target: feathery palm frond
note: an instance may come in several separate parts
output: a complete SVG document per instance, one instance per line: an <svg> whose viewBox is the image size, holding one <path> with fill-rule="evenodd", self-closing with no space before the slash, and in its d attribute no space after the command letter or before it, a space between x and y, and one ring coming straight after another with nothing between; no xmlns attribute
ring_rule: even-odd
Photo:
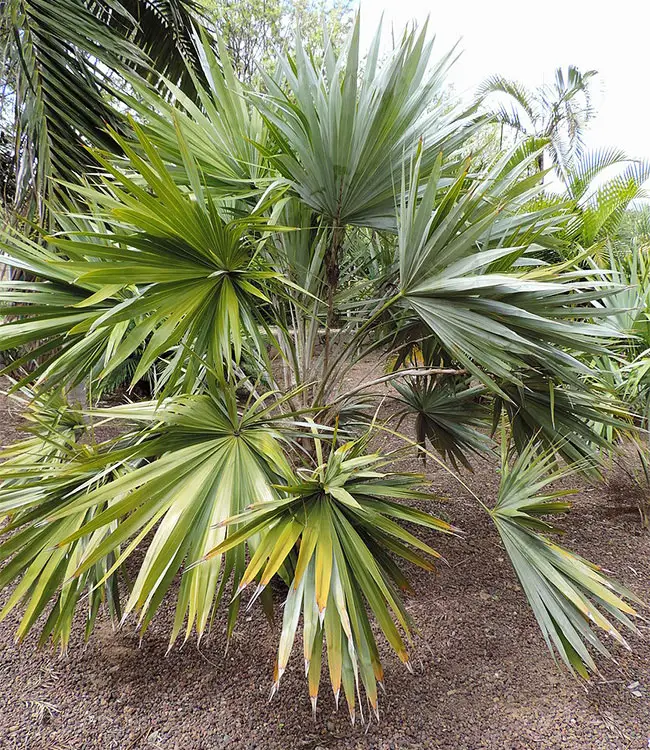
<svg viewBox="0 0 650 750"><path fill-rule="evenodd" d="M124 77L138 70L150 77L162 72L174 77L181 83L190 79L186 66L198 54L192 51L191 36L194 25L194 0L100 0L94 3L83 0L8 0L4 8L9 40L5 54L16 72L14 97L16 138L15 148L17 177L16 206L26 212L30 200L34 200L40 220L44 218L46 201L62 189L55 180L76 182L80 174L97 165L85 149L89 145L115 149L116 143L106 127L125 128L124 117L111 101L122 99Z"/></svg>
<svg viewBox="0 0 650 750"><path fill-rule="evenodd" d="M590 94L590 82L597 72L593 70L583 72L574 66L568 66L566 72L561 68L556 69L553 84L543 85L533 91L519 83L497 75L489 78L477 90L477 99L486 106L496 120L525 135L548 139L550 155L553 163L558 169L560 178L566 183L574 160L581 156L584 144L584 128L593 116ZM544 166L542 153L536 163L541 172ZM496 106L488 103L496 99ZM504 97L510 108L502 101Z"/></svg>
<svg viewBox="0 0 650 750"><path fill-rule="evenodd" d="M576 237L583 247L589 247L599 241L614 236L626 211L632 202L645 196L644 185L650 178L650 162L630 161L621 173L607 180L596 188L593 194L588 196L579 207L578 217L575 223L570 225L569 229L576 233Z"/></svg>
<svg viewBox="0 0 650 750"><path fill-rule="evenodd" d="M503 105L499 106L495 112L506 117L505 122L526 135L526 127L530 128L536 123L540 115L535 93L519 82L511 80L499 75L495 75L486 79L479 87L477 91L477 97L481 100L492 94L504 95L512 102L513 106L510 110ZM519 108L527 120L526 126L524 125L516 108Z"/></svg>
<svg viewBox="0 0 650 750"><path fill-rule="evenodd" d="M130 40L146 56L146 65L138 65L136 60L134 67L141 76L155 85L159 85L159 77L164 76L190 95L194 94L195 75L201 71L199 55L196 44L196 36L202 26L204 7L199 0L98 0L99 4L105 5L107 10L104 20L122 36Z"/></svg>
<svg viewBox="0 0 650 750"><path fill-rule="evenodd" d="M568 176L567 190L570 196L577 200L584 198L593 184L593 181L605 171L626 161L628 158L623 150L616 148L606 148L586 152L573 164Z"/></svg>

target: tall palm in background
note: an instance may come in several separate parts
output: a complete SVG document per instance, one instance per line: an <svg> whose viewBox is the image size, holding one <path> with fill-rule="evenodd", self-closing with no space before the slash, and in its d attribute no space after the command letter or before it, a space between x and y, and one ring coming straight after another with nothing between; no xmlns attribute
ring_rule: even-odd
<svg viewBox="0 0 650 750"><path fill-rule="evenodd" d="M607 148L583 153L576 159L566 174L566 189L568 197L576 203L577 210L568 227L573 240L583 248L592 248L595 254L609 243L615 241L627 210L634 202L646 197L645 184L650 178L650 162L629 158L621 149Z"/></svg>
<svg viewBox="0 0 650 750"><path fill-rule="evenodd" d="M514 131L517 137L537 137L548 144L538 159L537 167L540 172L553 167L564 189L557 198L549 194L547 200L570 201L576 206L566 230L571 241L567 246L575 250L589 248L595 253L602 251L608 241L614 238L629 206L645 196L644 184L650 177L650 164L630 157L618 148L587 150L583 147L585 130L594 113L591 103L590 84L597 72L593 70L583 72L570 65L565 72L561 67L555 71L554 82L532 90L517 82L498 76L489 77L479 88L478 98L497 123ZM544 154L550 159L550 164L545 164Z"/></svg>
<svg viewBox="0 0 650 750"><path fill-rule="evenodd" d="M598 72L594 70L583 72L573 65L566 69L556 68L553 83L543 85L533 90L520 83L498 75L489 78L479 87L478 96L501 124L511 128L521 136L548 139L549 144L545 152L563 181L575 158L582 152L585 127L593 115L590 92L590 81ZM544 169L544 154L539 156L538 165L540 172Z"/></svg>

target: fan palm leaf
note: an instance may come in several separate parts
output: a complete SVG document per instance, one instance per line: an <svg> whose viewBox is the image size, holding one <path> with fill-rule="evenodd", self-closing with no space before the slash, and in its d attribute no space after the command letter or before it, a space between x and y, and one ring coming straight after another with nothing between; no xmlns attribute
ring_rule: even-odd
<svg viewBox="0 0 650 750"><path fill-rule="evenodd" d="M145 158L141 157L126 140L119 139L132 171L120 171L100 154L96 155L110 175L100 188L75 188L94 208L83 218L80 230L49 237L49 249L17 236L15 232L6 233L4 247L10 261L48 280L35 286L10 281L4 290L6 311L17 318L0 329L0 349L39 343L51 354L32 375L51 388L64 380L77 383L91 372L103 378L133 354L142 353L132 381L137 382L160 356L175 349L165 382L172 390L181 380L190 391L202 365L218 369L238 362L247 346L263 357L266 351L261 331L260 303L268 302L267 289L281 280L278 274L264 266L257 251L261 232L270 227L261 216L224 220L209 193L205 193L194 161L180 139L187 179L192 184L193 195L177 186L156 149L134 123ZM68 217L68 226L74 226L73 217Z"/></svg>
<svg viewBox="0 0 650 750"><path fill-rule="evenodd" d="M618 643L629 648L621 632L622 628L638 634L634 621L640 600L626 588L609 578L595 565L551 541L546 534L558 531L545 516L566 512L570 507L564 498L568 493L564 490L547 489L552 482L559 480L568 473L557 468L553 452L539 453L533 441L509 467L506 449L502 463L502 477L496 504L490 513L551 652L558 655L568 668L586 678L590 672L598 671L590 649L609 657L609 652L596 633L597 628Z"/></svg>
<svg viewBox="0 0 650 750"><path fill-rule="evenodd" d="M434 377L409 378L401 382L394 382L393 386L399 395L399 400L405 405L398 413L400 421L407 415L415 415L415 431L419 444L424 447L427 439L443 458L447 460L457 469L458 463L471 470L467 453L484 454L490 450L492 442L480 429L486 427L487 410L479 398L486 392L483 386L472 387L468 382L456 382L448 378L440 381ZM422 453L423 461L427 454Z"/></svg>
<svg viewBox="0 0 650 750"><path fill-rule="evenodd" d="M421 167L423 176L428 173L440 152L448 156L456 152L473 131L474 116L449 109L440 99L442 79L454 56L452 51L430 68L432 42L426 39L426 29L408 31L383 65L379 66L380 30L375 37L362 69L360 54L360 28L358 17L346 47L337 60L329 49L322 67L310 58L297 37L295 59L281 56L279 64L287 89L267 76L269 95L256 97L256 103L266 120L275 141L275 149L269 148L268 155L302 201L336 227L352 224L378 228L394 228L396 179L414 143L420 140L426 145Z"/></svg>
<svg viewBox="0 0 650 750"><path fill-rule="evenodd" d="M290 473L280 434L273 426L277 400L261 399L243 409L237 407L234 388L222 386L218 394L178 398L160 403L143 403L97 411L103 418L124 420L145 426L93 450L83 447L63 465L46 460L24 470L20 480L6 483L0 491L0 517L10 516L9 530L17 532L0 543L0 558L8 561L0 575L1 585L18 582L0 617L23 603L26 609L17 634L23 638L49 603L52 607L41 637L67 642L72 614L84 591L110 584L115 592L117 574L136 549L147 548L121 612L122 619L137 609L143 633L183 564L188 567L178 590L176 614L170 644L184 631L186 639L195 627L200 637L207 630L213 606L224 592L219 586L221 567L237 581L244 568L244 546L223 556L213 556L208 564L192 567L231 533L220 523L253 503L277 500L272 484L286 481ZM4 479L12 467L5 462L0 469ZM238 604L231 605L231 629Z"/></svg>
<svg viewBox="0 0 650 750"><path fill-rule="evenodd" d="M379 471L386 462L382 456L365 453L368 437L338 447L312 474L296 476L290 485L281 488L284 497L273 504L255 504L228 522L238 524L238 529L208 555L208 559L232 549L262 529L267 529L237 588L237 597L251 583L258 581L251 603L261 594L282 564L294 558L293 573L285 605L272 693L277 690L288 663L302 613L305 668L314 713L319 690L322 647L325 642L331 686L337 703L342 686L353 722L360 685L375 712L379 712L377 684L383 682L383 671L368 611L372 612L380 629L402 662L411 667L405 637L410 637L410 619L395 587L410 591L410 586L392 555L432 571L430 559L440 557L436 551L400 524L406 522L451 534L453 527L437 518L402 503L403 499L428 500L431 496L416 489L424 477Z"/></svg>
<svg viewBox="0 0 650 750"><path fill-rule="evenodd" d="M613 286L600 287L600 281L578 280L574 272L563 274L549 267L529 268L513 265L531 245L543 243L545 235L557 231L558 211L554 205L530 212L524 207L542 190L534 175L526 177L528 165L536 159L535 151L512 165L511 154L499 159L482 179L468 180L469 164L465 165L450 187L445 188L440 176L440 161L429 179L421 201L417 201L403 188L400 210L399 245L400 304L408 305L427 325L454 359L497 392L492 376L521 384L518 373L533 364L570 381L575 371L585 371L585 365L569 352L580 350L596 354L605 352L607 340L620 335L615 330L588 322L579 322L581 306L616 290ZM420 183L418 158L412 166L410 184Z"/></svg>
<svg viewBox="0 0 650 750"><path fill-rule="evenodd" d="M187 184L187 174L181 167L183 159L176 133L178 129L213 195L225 198L256 197L276 175L269 175L269 166L259 148L267 142L267 133L262 117L247 99L248 91L237 79L226 50L220 38L216 40L219 55L218 60L212 48L213 41L203 33L202 37L200 67L203 76L189 70L196 92L191 96L185 93L172 81L164 78L159 85L165 87L166 97L135 79L132 83L136 96L128 100L131 108L139 114L146 137L158 150L178 184Z"/></svg>
<svg viewBox="0 0 650 750"><path fill-rule="evenodd" d="M596 471L602 459L612 448L613 436L629 434L632 429L630 414L624 404L613 397L602 388L556 386L542 378L534 376L526 379L522 387L506 384L502 385L506 399L496 398L494 405L494 424L497 424L503 409L509 419L514 445L519 452L523 453L531 441L536 440L547 451L554 451L570 465L579 467L588 472Z"/></svg>

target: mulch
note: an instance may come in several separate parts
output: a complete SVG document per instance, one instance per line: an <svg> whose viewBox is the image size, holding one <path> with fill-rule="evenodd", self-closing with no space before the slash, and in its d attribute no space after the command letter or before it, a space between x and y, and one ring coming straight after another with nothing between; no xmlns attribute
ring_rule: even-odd
<svg viewBox="0 0 650 750"><path fill-rule="evenodd" d="M257 607L243 614L228 652L224 653L225 621L219 618L200 646L190 642L165 654L174 601L166 602L142 641L128 624L117 633L102 616L89 643L84 645L80 628L65 657L50 649L38 650L34 637L17 646L12 637L19 617L13 614L0 624L0 748L28 750L155 750L415 750L420 748L535 750L546 748L609 750L650 748L650 649L647 638L631 638L632 652L613 646L616 663L602 662L602 675L584 684L553 662L490 520L466 491L441 468L430 464L426 468L433 490L448 498L438 508L466 532L462 538L430 537L445 559L436 576L414 569L408 571L417 593L407 603L418 629L413 650L414 675L409 673L385 647L386 693L380 704L380 721L351 725L344 707L337 713L324 676L316 721L312 718L298 642L278 695L268 702L277 638ZM575 477L574 511L562 522L566 531L562 543L600 564L650 602L650 534L643 531L634 513L611 513L611 508L633 504L633 487L614 474L609 485L592 486ZM463 477L472 489L489 503L494 498L498 480L493 462L477 461L475 474ZM0 402L0 433L5 444L17 439L20 415L16 407Z"/></svg>

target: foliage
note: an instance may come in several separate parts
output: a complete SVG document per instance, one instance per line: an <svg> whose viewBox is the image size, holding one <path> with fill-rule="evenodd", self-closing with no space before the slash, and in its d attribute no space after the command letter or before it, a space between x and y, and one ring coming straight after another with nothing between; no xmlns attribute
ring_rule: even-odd
<svg viewBox="0 0 650 750"><path fill-rule="evenodd" d="M557 468L553 452L536 454L533 441L524 449L511 467L508 463L507 444L504 440L501 481L496 504L490 512L550 650L556 651L567 666L584 677L598 669L587 647L607 655L607 649L594 631L592 625L602 630L614 640L628 647L617 626L638 632L632 618L636 615L634 607L641 603L634 594L605 576L598 567L549 540L547 534L559 531L546 517L567 511L570 506L563 498L568 494L566 490L546 489L551 482L558 481L570 473Z"/></svg>
<svg viewBox="0 0 650 750"><path fill-rule="evenodd" d="M275 404L259 398L243 412L238 412L232 387L210 395L178 397L162 403L146 402L97 412L108 419L125 419L152 425L144 436L139 428L90 450L84 447L72 448L66 464L46 454L16 474L15 461L2 464L2 475L6 482L0 496L0 513L11 520L6 530L17 531L2 544L1 558L13 557L1 572L3 585L17 577L21 580L2 611L4 617L24 598L29 601L17 635L23 637L53 597L53 604L40 636L42 641L51 636L65 647L69 638L73 610L86 589L114 603L114 615L124 617L137 607L141 629L145 630L183 562L188 564L178 595L177 614L171 637L172 644L184 627L186 639L195 625L199 636L206 630L214 602L223 595L223 586L216 592L222 565L237 581L243 570L244 547L197 567L190 567L224 539L227 532L220 523L253 503L277 499L272 483L286 480L289 469L270 415ZM118 607L118 573L134 551L146 543L148 548L124 605Z"/></svg>
<svg viewBox="0 0 650 750"><path fill-rule="evenodd" d="M17 391L29 386L35 436L9 449L0 470L0 517L6 521L0 546L0 586L13 587L1 616L21 607L18 638L40 626L42 642L69 643L75 611L88 598L87 635L103 602L116 623L135 615L143 634L166 596L177 600L170 641L206 633L225 595L228 599L227 634L232 634L246 587L258 584L247 606L260 600L270 618L274 603L271 582L286 597L273 690L280 684L302 616L307 678L315 710L324 644L334 695L342 688L354 719L361 687L376 712L381 636L408 667L412 624L397 589L411 590L401 564L409 561L430 571L437 555L428 532L456 533L455 527L433 515L425 477L395 471L402 449L384 455L370 444L384 433L454 469L493 446L483 427L491 408L495 428L501 420L520 456L510 470L505 456L498 502L476 498L495 521L550 647L582 675L595 667L586 645L605 651L582 614L621 640L614 623L634 628L633 596L544 535L553 529L538 516L566 508L542 490L557 474L557 456L584 472L633 421L601 373L626 347L628 330L617 323L625 280L587 258L569 227L580 213L578 200L549 200L536 167L546 143L533 137L494 157L469 154L484 121L474 111L450 106L443 79L455 53L435 62L426 29L407 31L383 60L379 32L363 60L358 18L342 50L310 54L299 34L293 52L278 54L277 70L252 83L239 82L224 43L204 32L198 67L190 64L185 91L178 76L151 80L128 71L130 85L101 140L63 194L52 193L47 224L4 228L0 240L8 264L28 277L2 282L0 345ZM152 400L102 408L96 400L120 368L132 372L131 387L148 377ZM358 362L371 356L387 367L352 387L349 377ZM86 384L89 404L82 416L66 402L77 385ZM416 441L398 433L400 419L415 412ZM96 440L96 420L120 425L113 438ZM111 47L122 63L135 44ZM385 411L379 398L389 394L401 404ZM114 29L104 29L100 47L115 42ZM60 121L72 126L79 113L70 109ZM545 263L546 255L579 260Z"/></svg>
<svg viewBox="0 0 650 750"><path fill-rule="evenodd" d="M650 177L650 163L630 159L619 149L605 149L598 151L584 153L576 162L567 176L567 193L577 204L575 215L569 223L567 229L572 241L584 248L590 248L594 255L610 240L616 236L628 208L633 202L645 197L644 184Z"/></svg>
<svg viewBox="0 0 650 750"><path fill-rule="evenodd" d="M153 80L161 73L183 86L193 86L186 62L196 65L197 55L191 36L198 26L194 16L197 7L193 0L102 0L95 2L84 0L8 0L3 9L4 68L14 71L13 80L7 81L12 90L3 96L3 107L12 106L16 179L15 205L26 214L32 208L43 221L47 201L62 188L56 180L77 182L80 172L91 170L95 163L86 150L88 144L110 148L116 144L105 127L124 128L123 114L110 100L121 100L125 80L135 72Z"/></svg>
<svg viewBox="0 0 650 750"><path fill-rule="evenodd" d="M468 450L474 453L486 453L491 448L491 440L480 430L486 428L487 410L478 398L486 392L482 386L473 386L466 380L457 383L450 378L439 380L434 376L406 379L393 385L404 405L399 416L415 415L415 433L419 444L424 447L427 439L443 458L449 461L454 468L458 470L458 462L471 471L471 466L466 454ZM426 461L426 453L422 452L421 457Z"/></svg>
<svg viewBox="0 0 650 750"><path fill-rule="evenodd" d="M332 450L325 461L319 440L316 444L318 466L312 473L302 472L282 488L287 496L275 503L257 503L227 523L240 523L240 528L211 552L207 558L233 548L265 527L270 529L248 565L236 591L236 597L257 578L259 582L251 603L260 595L283 564L293 568L283 619L273 692L277 691L294 643L299 617L302 610L305 667L312 704L315 713L321 672L321 647L326 643L331 684L337 704L342 683L353 723L357 692L361 681L370 704L378 716L378 683L383 683L383 670L368 614L369 609L398 657L409 667L409 655L400 629L410 638L410 618L395 588L413 591L392 557L401 558L429 570L435 569L428 558L438 558L440 554L397 522L406 522L450 534L455 530L447 523L402 503L405 499L431 500L431 496L414 489L425 479L421 476L378 471L387 460L379 455L366 453L369 435ZM292 550L298 545L297 558Z"/></svg>
<svg viewBox="0 0 650 750"><path fill-rule="evenodd" d="M527 137L545 138L549 140L549 154L553 165L557 167L560 176L564 180L574 161L582 153L585 126L593 116L590 93L590 81L598 72L593 70L583 72L574 66L568 66L565 72L561 67L556 69L553 83L541 86L533 91L522 84L497 75L488 78L479 88L478 95L481 100L488 98L498 101L490 109L498 121ZM541 155L537 163L541 172L545 166Z"/></svg>
<svg viewBox="0 0 650 750"><path fill-rule="evenodd" d="M277 51L291 46L295 37L295 29L299 27L301 39L309 53L318 57L329 43L337 48L344 40L352 21L353 13L350 0L247 0L201 0L206 17L211 21L222 38L235 71L243 81L259 80L259 70L273 65Z"/></svg>

